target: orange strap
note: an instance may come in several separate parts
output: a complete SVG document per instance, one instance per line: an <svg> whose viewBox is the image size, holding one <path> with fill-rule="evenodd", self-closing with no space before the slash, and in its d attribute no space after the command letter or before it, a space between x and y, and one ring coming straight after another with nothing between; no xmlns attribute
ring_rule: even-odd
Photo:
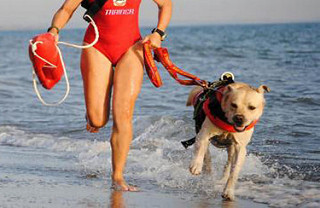
<svg viewBox="0 0 320 208"><path fill-rule="evenodd" d="M157 48L153 50L155 55L155 60L156 60L162 64L173 78L181 84L184 85L195 85L206 86L207 82L203 80L202 80L194 75L184 71L176 66L177 65L174 65L170 59L168 51L166 48ZM150 41L147 42L143 44L144 52L144 60L146 69L148 74L151 81L156 87L161 87L162 83L159 73L158 73L156 65L152 56L151 45ZM180 79L179 80L178 75L184 76L185 77L190 79Z"/></svg>
<svg viewBox="0 0 320 208"><path fill-rule="evenodd" d="M151 49L151 44L149 40L148 42L144 43L143 46L144 63L147 73L147 74L150 80L154 85L155 87L159 87L162 86L162 81L159 73L157 69L157 67L153 58L152 50Z"/></svg>

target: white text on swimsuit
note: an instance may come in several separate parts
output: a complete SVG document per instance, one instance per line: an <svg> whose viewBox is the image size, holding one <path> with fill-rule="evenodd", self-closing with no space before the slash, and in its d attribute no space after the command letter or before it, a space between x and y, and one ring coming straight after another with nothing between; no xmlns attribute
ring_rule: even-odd
<svg viewBox="0 0 320 208"><path fill-rule="evenodd" d="M105 16L106 15L134 15L135 11L135 9L117 9L115 10L106 10Z"/></svg>

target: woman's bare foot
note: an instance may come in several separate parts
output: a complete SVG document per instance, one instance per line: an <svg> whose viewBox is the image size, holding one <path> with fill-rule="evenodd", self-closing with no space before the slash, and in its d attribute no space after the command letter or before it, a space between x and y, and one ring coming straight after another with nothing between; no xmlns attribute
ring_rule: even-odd
<svg viewBox="0 0 320 208"><path fill-rule="evenodd" d="M85 116L86 122L87 120L86 130L91 133L98 133L99 132L99 128L98 128L91 126L87 113Z"/></svg>
<svg viewBox="0 0 320 208"><path fill-rule="evenodd" d="M87 123L86 128L88 132L93 133L98 133L99 132L99 128L92 127L89 123Z"/></svg>
<svg viewBox="0 0 320 208"><path fill-rule="evenodd" d="M112 185L112 187L110 187L114 190L119 191L125 191L136 192L140 190L136 187L129 185L123 180L113 180Z"/></svg>

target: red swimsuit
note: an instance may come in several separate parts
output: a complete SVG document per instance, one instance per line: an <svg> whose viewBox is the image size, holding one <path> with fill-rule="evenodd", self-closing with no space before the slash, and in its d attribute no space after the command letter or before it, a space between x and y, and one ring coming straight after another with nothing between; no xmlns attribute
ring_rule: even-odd
<svg viewBox="0 0 320 208"><path fill-rule="evenodd" d="M108 0L100 11L94 16L94 20L98 28L99 32L99 41L93 46L108 58L115 67L119 60L134 43L141 39L141 37L138 22L139 8L141 0ZM95 36L94 30L91 24L88 26L83 42L90 43L94 40Z"/></svg>

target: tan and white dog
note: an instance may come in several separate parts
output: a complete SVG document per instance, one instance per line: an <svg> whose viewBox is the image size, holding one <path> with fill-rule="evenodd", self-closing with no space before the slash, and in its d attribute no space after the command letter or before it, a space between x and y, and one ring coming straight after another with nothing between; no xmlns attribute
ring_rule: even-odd
<svg viewBox="0 0 320 208"><path fill-rule="evenodd" d="M246 145L250 142L254 129L255 128L246 129L246 127L259 119L263 113L264 106L265 104L264 93L271 91L268 87L264 85L254 88L244 83L237 82L227 85L222 93L221 102L221 108L229 124L232 125L236 132L228 132L218 127L212 123L210 119L206 116L203 122L200 130L196 136L194 154L189 167L192 174L197 175L201 173L202 169L205 171L211 171L211 158L209 148L210 139L216 137L220 141L230 144L227 148L228 158L221 182L226 183L222 196L225 200L234 200L234 188L238 178L239 173L245 160L246 154ZM187 102L187 106L193 105L193 101L195 97L202 89L201 87L195 87L190 93Z"/></svg>

